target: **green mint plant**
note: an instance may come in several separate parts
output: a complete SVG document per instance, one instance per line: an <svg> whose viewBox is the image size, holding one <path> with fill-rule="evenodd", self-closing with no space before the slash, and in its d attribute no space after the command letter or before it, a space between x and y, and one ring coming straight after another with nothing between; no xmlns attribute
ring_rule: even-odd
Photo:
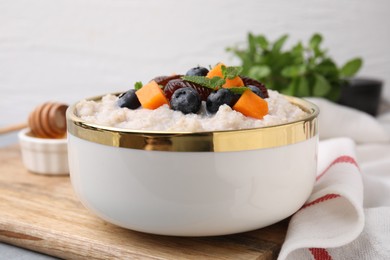
<svg viewBox="0 0 390 260"><path fill-rule="evenodd" d="M329 56L327 50L320 47L324 37L317 33L313 34L309 41L306 45L300 41L285 51L283 47L289 36L284 34L272 43L263 35L255 35L248 32L246 48L228 47L226 50L236 56L241 60L242 71L241 74L255 79L265 84L268 88L276 90L284 94L302 97L309 96L317 96L326 98L330 100L337 101L339 97L341 88L347 78L354 76L360 69L363 62L361 58L355 58L348 61L342 66L338 67L334 60Z"/></svg>

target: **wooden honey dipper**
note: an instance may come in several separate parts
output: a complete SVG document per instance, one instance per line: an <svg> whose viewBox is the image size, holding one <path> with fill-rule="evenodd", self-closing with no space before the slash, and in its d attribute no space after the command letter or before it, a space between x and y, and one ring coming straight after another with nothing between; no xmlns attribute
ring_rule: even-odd
<svg viewBox="0 0 390 260"><path fill-rule="evenodd" d="M60 138L64 136L66 132L66 118L65 116L68 106L64 104L58 103L47 102L37 107L30 115L28 119L28 124L30 128L33 135L37 137L46 138Z"/></svg>
<svg viewBox="0 0 390 260"><path fill-rule="evenodd" d="M28 126L30 129L33 136L41 138L64 138L66 131L66 118L65 116L68 105L60 103L52 102L47 102L35 108L30 114L28 118L28 123L26 123L10 126L0 129L0 134L14 131L19 130Z"/></svg>

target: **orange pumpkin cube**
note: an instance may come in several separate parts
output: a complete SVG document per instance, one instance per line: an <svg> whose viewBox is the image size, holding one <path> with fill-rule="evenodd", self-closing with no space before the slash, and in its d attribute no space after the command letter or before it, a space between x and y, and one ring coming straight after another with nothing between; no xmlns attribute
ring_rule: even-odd
<svg viewBox="0 0 390 260"><path fill-rule="evenodd" d="M250 90L246 90L241 96L233 107L233 109L241 113L246 116L258 119L262 119L267 113L268 115L268 103L263 99Z"/></svg>
<svg viewBox="0 0 390 260"><path fill-rule="evenodd" d="M154 81L155 80L151 81L135 92L143 108L150 109L155 109L165 104L169 104L169 102L160 86Z"/></svg>

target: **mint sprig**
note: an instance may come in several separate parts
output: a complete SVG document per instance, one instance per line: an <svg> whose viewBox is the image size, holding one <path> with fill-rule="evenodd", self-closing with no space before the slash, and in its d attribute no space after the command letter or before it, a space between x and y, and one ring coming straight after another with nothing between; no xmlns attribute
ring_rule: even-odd
<svg viewBox="0 0 390 260"><path fill-rule="evenodd" d="M222 86L226 82L225 79L218 77L209 78L202 76L183 76L182 79L186 81L192 82L194 83L210 89L215 90Z"/></svg>
<svg viewBox="0 0 390 260"><path fill-rule="evenodd" d="M213 77L212 79L202 76L182 76L183 80L195 83L204 87L209 88L213 90L217 90L226 82L223 78L217 77ZM235 94L241 95L242 93L251 88L249 88L245 86L239 86L235 87L232 87L226 88L230 91Z"/></svg>
<svg viewBox="0 0 390 260"><path fill-rule="evenodd" d="M222 65L221 68L224 79L233 79L237 77L242 72L243 68L238 66L228 66Z"/></svg>
<svg viewBox="0 0 390 260"><path fill-rule="evenodd" d="M139 82L135 82L134 87L135 90L138 90L142 88L143 86L143 84L140 80Z"/></svg>

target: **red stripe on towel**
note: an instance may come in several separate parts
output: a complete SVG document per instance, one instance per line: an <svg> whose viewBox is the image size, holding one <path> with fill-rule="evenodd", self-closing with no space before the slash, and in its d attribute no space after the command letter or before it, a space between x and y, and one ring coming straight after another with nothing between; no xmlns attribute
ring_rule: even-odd
<svg viewBox="0 0 390 260"><path fill-rule="evenodd" d="M360 170L358 165L354 158L353 158L349 156L344 155L335 159L321 174L316 177L317 182L332 166L338 163L349 163L354 165Z"/></svg>
<svg viewBox="0 0 390 260"><path fill-rule="evenodd" d="M323 248L309 248L309 250L313 256L315 260L332 260L332 258L328 252Z"/></svg>
<svg viewBox="0 0 390 260"><path fill-rule="evenodd" d="M337 194L327 194L323 196L314 200L315 201L312 201L302 206L304 207L300 208L303 209L305 208L313 205L322 202L332 199L339 197L341 196Z"/></svg>

